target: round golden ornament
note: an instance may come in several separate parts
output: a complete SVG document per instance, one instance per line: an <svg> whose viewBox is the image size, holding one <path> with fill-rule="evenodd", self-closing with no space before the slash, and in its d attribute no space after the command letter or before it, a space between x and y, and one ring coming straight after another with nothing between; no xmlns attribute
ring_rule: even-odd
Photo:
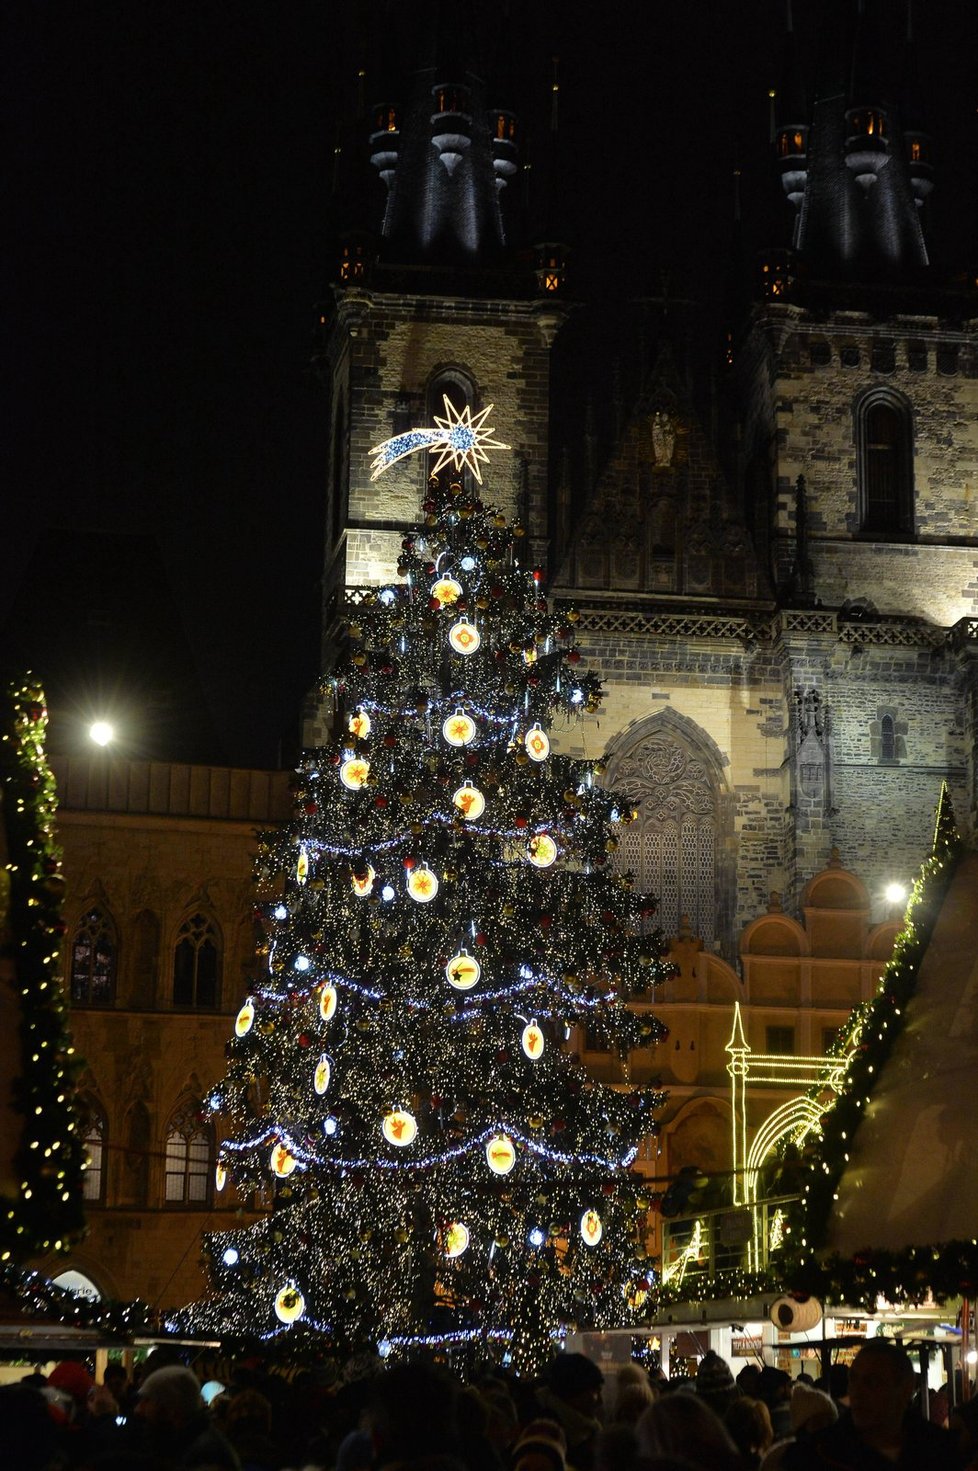
<svg viewBox="0 0 978 1471"><path fill-rule="evenodd" d="M471 990L477 984L481 977L481 967L478 961L466 951L462 950L449 960L445 968L446 979L456 990L465 991Z"/></svg>
<svg viewBox="0 0 978 1471"><path fill-rule="evenodd" d="M450 627L448 638L450 645L454 651L464 656L472 654L477 651L481 644L481 635L476 627L464 617Z"/></svg>
<svg viewBox="0 0 978 1471"><path fill-rule="evenodd" d="M585 1244L590 1247L594 1247L598 1245L603 1235L603 1227L600 1217L594 1209L588 1209L583 1214L580 1221L580 1234Z"/></svg>
<svg viewBox="0 0 978 1471"><path fill-rule="evenodd" d="M407 885L409 896L418 903L428 903L436 897L439 887L439 882L435 873L429 867L420 867L412 870L409 875Z"/></svg>
<svg viewBox="0 0 978 1471"><path fill-rule="evenodd" d="M293 1284L286 1284L276 1295L274 1309L277 1317L284 1324L289 1325L301 1318L305 1310L305 1301L303 1296Z"/></svg>
<svg viewBox="0 0 978 1471"><path fill-rule="evenodd" d="M369 778L370 764L366 759L357 757L350 757L341 764L339 773L341 781L346 788L352 791L357 791L365 785Z"/></svg>
<svg viewBox="0 0 978 1471"><path fill-rule="evenodd" d="M293 1173L297 1166L297 1161L285 1145L280 1141L274 1145L270 1158L270 1168L277 1177L282 1179L287 1178Z"/></svg>
<svg viewBox="0 0 978 1471"><path fill-rule="evenodd" d="M470 745L475 739L478 732L478 728L475 721L459 708L443 722L442 730L443 736L447 743L453 747L460 748Z"/></svg>
<svg viewBox="0 0 978 1471"><path fill-rule="evenodd" d="M488 1166L493 1173L502 1176L509 1174L516 1164L516 1151L514 1143L508 1135L501 1133L491 1137L486 1146L486 1157Z"/></svg>
<svg viewBox="0 0 978 1471"><path fill-rule="evenodd" d="M471 783L467 782L455 791L452 798L453 804L462 814L466 820L473 821L482 816L485 810L485 798L482 792Z"/></svg>
<svg viewBox="0 0 978 1471"><path fill-rule="evenodd" d="M250 1030L254 1022L255 1012L253 998L249 997L242 1005L236 1017L234 1027L235 1035L240 1038L246 1035Z"/></svg>
<svg viewBox="0 0 978 1471"><path fill-rule="evenodd" d="M536 1061L542 1056L545 1049L545 1036L534 1018L524 1027L521 1038L522 1050L529 1059Z"/></svg>
<svg viewBox="0 0 978 1471"><path fill-rule="evenodd" d="M528 861L534 866L544 869L553 865L559 855L557 845L553 838L547 833L541 833L533 836L527 846L527 853Z"/></svg>
<svg viewBox="0 0 978 1471"><path fill-rule="evenodd" d="M369 736L372 726L372 722L368 713L361 707L350 716L348 723L348 731L357 738L364 739Z"/></svg>
<svg viewBox="0 0 978 1471"><path fill-rule="evenodd" d="M406 1147L413 1143L417 1136L418 1130L417 1122L412 1114L406 1110L396 1109L385 1115L382 1124L382 1131L387 1142L397 1147Z"/></svg>
<svg viewBox="0 0 978 1471"><path fill-rule="evenodd" d="M368 865L366 875L351 874L351 883L353 891L357 896L366 897L371 893L376 876L376 872L372 865Z"/></svg>

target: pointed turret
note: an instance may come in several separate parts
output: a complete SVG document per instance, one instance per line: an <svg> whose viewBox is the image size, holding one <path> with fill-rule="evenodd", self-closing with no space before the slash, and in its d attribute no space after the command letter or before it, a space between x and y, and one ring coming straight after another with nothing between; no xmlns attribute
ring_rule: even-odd
<svg viewBox="0 0 978 1471"><path fill-rule="evenodd" d="M774 144L783 189L788 199L799 210L807 182L808 126L809 114L796 49L793 21L792 0L786 0L786 27L782 84L777 96L775 112Z"/></svg>
<svg viewBox="0 0 978 1471"><path fill-rule="evenodd" d="M900 90L900 105L905 153L912 188L917 208L921 208L934 186L934 174L931 159L931 141L924 127L917 72L917 54L913 31L912 0L907 0L907 20L903 78Z"/></svg>

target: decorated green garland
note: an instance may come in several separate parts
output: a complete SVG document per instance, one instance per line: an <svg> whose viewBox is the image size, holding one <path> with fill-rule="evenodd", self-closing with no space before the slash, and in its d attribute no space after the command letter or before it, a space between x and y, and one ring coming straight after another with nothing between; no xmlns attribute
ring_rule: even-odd
<svg viewBox="0 0 978 1471"><path fill-rule="evenodd" d="M20 1066L11 1083L11 1107L24 1118L12 1165L17 1183L11 1194L0 1196L0 1261L6 1263L65 1248L83 1231L82 1178L86 1157L75 1114L73 1076L75 1062L69 1036L59 968L59 952L64 930L61 907L64 888L59 851L54 841L55 784L43 752L47 717L42 688L28 676L8 686L4 692L0 738L0 808L7 849L4 913L0 914L2 949L11 963L17 996Z"/></svg>
<svg viewBox="0 0 978 1471"><path fill-rule="evenodd" d="M802 1158L803 1185L801 1202L790 1217L786 1254L779 1275L793 1287L836 1303L872 1308L880 1294L894 1304L921 1302L930 1292L940 1302L962 1295L973 1295L978 1286L978 1244L974 1240L908 1247L899 1252L866 1251L851 1258L823 1252L835 1193L869 1098L904 1024L906 1007L916 990L919 970L962 849L947 786L942 787L932 854L923 864L908 903L906 919L874 997L853 1011L836 1044L835 1055L849 1057L843 1091L823 1117L820 1139Z"/></svg>

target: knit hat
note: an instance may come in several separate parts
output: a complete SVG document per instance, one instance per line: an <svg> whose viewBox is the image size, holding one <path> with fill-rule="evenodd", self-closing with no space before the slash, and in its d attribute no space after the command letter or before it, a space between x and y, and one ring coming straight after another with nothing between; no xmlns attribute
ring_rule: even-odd
<svg viewBox="0 0 978 1471"><path fill-rule="evenodd" d="M702 1396L714 1396L728 1394L737 1389L730 1369L726 1361L710 1349L699 1363L696 1376L696 1392Z"/></svg>
<svg viewBox="0 0 978 1471"><path fill-rule="evenodd" d="M530 1422L524 1429L515 1444L512 1454L512 1464L515 1470L526 1454L544 1454L552 1464L555 1471L566 1471L566 1440L562 1428L556 1421L540 1418Z"/></svg>
<svg viewBox="0 0 978 1471"><path fill-rule="evenodd" d="M63 1361L55 1366L48 1377L48 1384L53 1388L71 1397L79 1408L84 1406L95 1381L82 1363L71 1361Z"/></svg>
<svg viewBox="0 0 978 1471"><path fill-rule="evenodd" d="M765 1401L769 1406L779 1401L783 1396L784 1389L790 1384L790 1376L784 1371L770 1365L766 1365L762 1368L759 1378L757 1388L757 1396Z"/></svg>
<svg viewBox="0 0 978 1471"><path fill-rule="evenodd" d="M793 1389L790 1402L790 1412L792 1429L796 1433L812 1419L818 1416L821 1425L827 1425L838 1419L838 1410L830 1396L821 1391L803 1384L796 1384Z"/></svg>

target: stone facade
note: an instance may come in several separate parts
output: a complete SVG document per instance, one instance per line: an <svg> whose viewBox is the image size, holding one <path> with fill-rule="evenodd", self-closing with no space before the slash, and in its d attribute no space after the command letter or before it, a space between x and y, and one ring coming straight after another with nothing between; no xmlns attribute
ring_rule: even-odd
<svg viewBox="0 0 978 1471"><path fill-rule="evenodd" d="M287 774L106 759L52 758L60 796L57 837L64 850L66 936L63 957L74 1045L82 1061L80 1093L94 1147L87 1182L88 1234L68 1261L104 1294L166 1307L198 1297L205 1287L198 1250L202 1234L252 1204L214 1191L214 1147L222 1126L205 1108L207 1093L223 1075L225 1043L253 970L252 868L256 831L288 814ZM189 997L175 995L176 953L189 920L203 915L215 942L214 993L202 985L209 975L198 957L198 989ZM98 930L102 958L95 961L83 941ZM66 1268L62 1258L41 1264L53 1276Z"/></svg>

